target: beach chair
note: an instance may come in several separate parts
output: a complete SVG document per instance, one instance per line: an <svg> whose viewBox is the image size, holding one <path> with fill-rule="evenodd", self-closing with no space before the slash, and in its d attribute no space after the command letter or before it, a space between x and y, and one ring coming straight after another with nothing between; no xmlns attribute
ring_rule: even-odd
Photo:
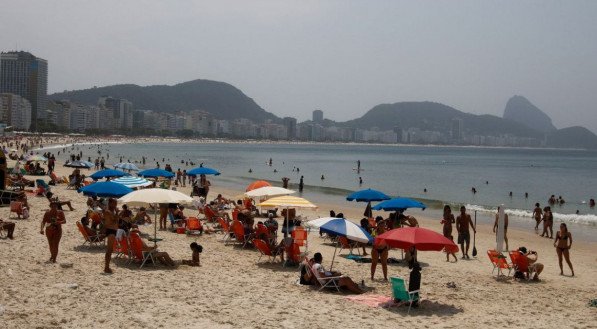
<svg viewBox="0 0 597 329"><path fill-rule="evenodd" d="M263 224L257 224L257 226L255 230L255 236L256 238L268 241L268 242L271 241L270 237L270 233L266 226Z"/></svg>
<svg viewBox="0 0 597 329"><path fill-rule="evenodd" d="M509 255L512 261L512 266L515 271L522 272L526 277L527 281L532 279L534 272L534 267L529 265L528 260L526 256L517 251L509 251Z"/></svg>
<svg viewBox="0 0 597 329"><path fill-rule="evenodd" d="M221 241L225 243L231 238L230 233L230 226L228 222L223 218L218 218L218 222L221 228L221 230L224 234L224 235Z"/></svg>
<svg viewBox="0 0 597 329"><path fill-rule="evenodd" d="M245 230L244 227L240 221L233 221L232 226L231 224L231 229L234 234L235 238L238 243L242 243L243 247L243 248L249 243L250 243L253 237L253 234L245 234Z"/></svg>
<svg viewBox="0 0 597 329"><path fill-rule="evenodd" d="M176 219L172 211L168 211L168 218L171 224L172 229L175 230L175 225L180 227L180 223L184 221L183 219Z"/></svg>
<svg viewBox="0 0 597 329"><path fill-rule="evenodd" d="M89 235L88 233L80 222L76 222L76 225L80 232L84 238L84 244L83 242L82 246L89 244L89 247L95 246L99 246L103 241L100 237L99 234L93 235Z"/></svg>
<svg viewBox="0 0 597 329"><path fill-rule="evenodd" d="M234 220L238 220L238 216L239 210L235 208L236 209L233 209L231 213L232 215L232 219Z"/></svg>
<svg viewBox="0 0 597 329"><path fill-rule="evenodd" d="M285 248L286 251L288 256L288 260L289 260L297 264L300 262L301 256L305 256L301 253L299 245L295 244L297 243L292 243L290 246Z"/></svg>
<svg viewBox="0 0 597 329"><path fill-rule="evenodd" d="M321 276L320 273L313 268L314 263L308 267L311 273L312 277L316 279L320 286L319 291L320 291L326 288L330 289L334 289L339 292L340 292L339 280L345 276L337 276L331 277Z"/></svg>
<svg viewBox="0 0 597 329"><path fill-rule="evenodd" d="M253 239L253 243L256 248L260 251L260 256L257 262L259 262L261 258L265 255L266 256L268 256L269 260L267 261L271 262L275 261L277 255L278 257L279 253L274 253L269 246L264 240L258 239Z"/></svg>
<svg viewBox="0 0 597 329"><path fill-rule="evenodd" d="M353 249L356 249L358 254L360 255L360 251L358 247L358 242L349 240L345 237L339 236L337 238L337 242L340 246L341 250L340 248L339 254L340 253L345 249L349 250L349 255L353 255Z"/></svg>
<svg viewBox="0 0 597 329"><path fill-rule="evenodd" d="M408 312L409 314L413 303L420 300L420 290L410 291L406 290L406 284L404 279L399 277L390 277L391 285L392 283L392 288L393 298L399 300L404 303L408 303L409 307Z"/></svg>
<svg viewBox="0 0 597 329"><path fill-rule="evenodd" d="M142 268L149 259L155 266L155 260L153 256L154 252L158 252L155 250L143 251L143 243L140 236L136 232L131 232L129 237L131 253L134 259L141 262L140 268Z"/></svg>
<svg viewBox="0 0 597 329"><path fill-rule="evenodd" d="M497 268L498 272L498 276L500 274L502 270L508 270L508 275L509 277L512 269L512 266L508 263L506 258L498 252L495 250L489 250L488 249L487 254L493 266L492 273L493 274Z"/></svg>
<svg viewBox="0 0 597 329"><path fill-rule="evenodd" d="M306 254L308 250L308 246L307 237L308 237L307 232L304 227L300 226L295 226L294 230L290 233L293 239L295 244L296 244L300 247L303 246L305 247L305 251L304 253Z"/></svg>
<svg viewBox="0 0 597 329"><path fill-rule="evenodd" d="M208 206L206 206L204 207L204 211L205 219L209 222L216 222L218 217L214 211Z"/></svg>
<svg viewBox="0 0 597 329"><path fill-rule="evenodd" d="M23 203L19 201L11 201L10 204L10 212L9 219L13 212L17 214L17 218L20 219L23 214Z"/></svg>
<svg viewBox="0 0 597 329"><path fill-rule="evenodd" d="M129 237L125 234L120 240L116 239L114 246L113 252L116 253L115 258L119 258L123 256L127 256L127 264L131 262L133 258L132 255L132 250L131 252Z"/></svg>
<svg viewBox="0 0 597 329"><path fill-rule="evenodd" d="M186 234L189 235L201 235L203 232L203 228L198 218L194 217L188 217L186 221Z"/></svg>

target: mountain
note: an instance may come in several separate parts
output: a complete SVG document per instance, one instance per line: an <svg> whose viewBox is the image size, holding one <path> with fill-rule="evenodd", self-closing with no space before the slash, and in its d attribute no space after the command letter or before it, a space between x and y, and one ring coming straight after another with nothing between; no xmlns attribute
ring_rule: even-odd
<svg viewBox="0 0 597 329"><path fill-rule="evenodd" d="M504 111L503 118L518 122L530 128L538 131L547 133L557 131L556 127L552 123L551 118L525 98L526 97L516 95L510 98L507 103Z"/></svg>
<svg viewBox="0 0 597 329"><path fill-rule="evenodd" d="M574 148L597 149L597 135L583 127L575 126L561 129L547 136L547 146L557 148Z"/></svg>
<svg viewBox="0 0 597 329"><path fill-rule="evenodd" d="M103 87L57 93L48 96L52 100L67 100L84 104L97 104L99 97L104 96L109 96L126 99L133 102L135 109L150 110L158 112L168 112L202 110L209 112L217 118L231 120L241 118L247 118L259 123L268 119L279 121L278 117L262 108L240 90L229 84L210 80L194 80L170 86L166 85L142 86L131 84L115 85Z"/></svg>
<svg viewBox="0 0 597 329"><path fill-rule="evenodd" d="M510 134L523 137L533 137L538 138L542 136L539 132L530 130L522 124L490 115L476 115L462 112L453 108L439 103L429 102L401 102L392 104L382 104L374 107L360 118L348 121L342 124L351 127L365 129L377 127L383 130L390 130L395 127L406 128L415 127L426 130L445 132L452 131L452 119L461 119L463 123L463 130L469 134L490 135L497 135Z"/></svg>

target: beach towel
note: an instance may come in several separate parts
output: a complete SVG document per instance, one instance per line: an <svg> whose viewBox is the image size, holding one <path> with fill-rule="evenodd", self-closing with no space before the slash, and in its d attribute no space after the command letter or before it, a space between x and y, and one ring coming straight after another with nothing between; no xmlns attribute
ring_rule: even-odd
<svg viewBox="0 0 597 329"><path fill-rule="evenodd" d="M377 295L373 295L365 294L363 295L349 296L345 297L346 299L354 302L372 307L384 307L391 306L394 302L392 298L387 296Z"/></svg>

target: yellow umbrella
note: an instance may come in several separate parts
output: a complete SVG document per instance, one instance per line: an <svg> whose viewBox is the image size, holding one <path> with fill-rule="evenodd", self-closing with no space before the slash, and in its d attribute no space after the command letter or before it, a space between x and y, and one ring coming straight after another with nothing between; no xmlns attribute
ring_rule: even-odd
<svg viewBox="0 0 597 329"><path fill-rule="evenodd" d="M292 196L277 196L279 197L274 197L262 202L258 204L258 206L265 207L274 207L295 208L300 208L315 209L318 207L309 201L303 198Z"/></svg>

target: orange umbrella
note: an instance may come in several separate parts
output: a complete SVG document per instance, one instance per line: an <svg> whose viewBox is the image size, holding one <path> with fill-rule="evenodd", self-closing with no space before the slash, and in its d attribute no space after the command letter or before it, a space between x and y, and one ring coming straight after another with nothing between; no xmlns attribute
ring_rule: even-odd
<svg viewBox="0 0 597 329"><path fill-rule="evenodd" d="M246 192L259 188L268 186L272 186L271 185L269 182L262 180L257 180L259 181L255 181L249 185L248 186L246 189Z"/></svg>

